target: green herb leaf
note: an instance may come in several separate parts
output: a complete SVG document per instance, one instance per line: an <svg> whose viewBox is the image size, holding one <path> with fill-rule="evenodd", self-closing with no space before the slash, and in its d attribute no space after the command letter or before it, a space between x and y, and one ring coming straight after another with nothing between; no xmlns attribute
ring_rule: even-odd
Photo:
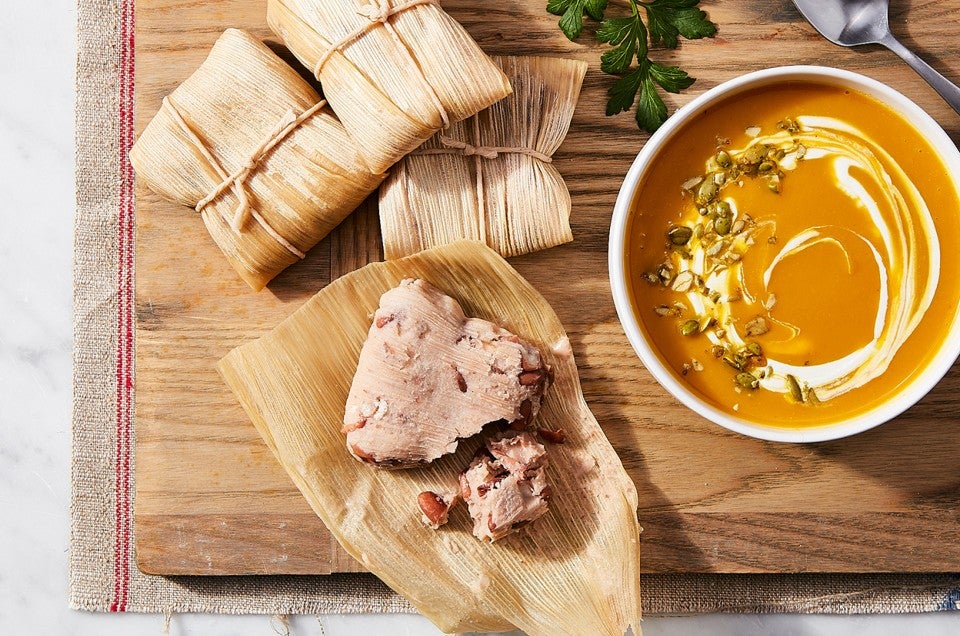
<svg viewBox="0 0 960 636"><path fill-rule="evenodd" d="M548 0L547 11L552 14L562 16L558 24L568 39L574 40L581 34L583 26L583 18L584 12L595 20L602 20L608 0Z"/></svg>
<svg viewBox="0 0 960 636"><path fill-rule="evenodd" d="M637 93L644 78L641 67L622 77L612 85L608 92L610 96L606 109L606 116L614 115L629 110L635 102Z"/></svg>
<svg viewBox="0 0 960 636"><path fill-rule="evenodd" d="M625 18L610 19L603 21L596 34L598 40L616 46L612 50L605 52L601 57L601 70L606 73L617 75L627 73L635 57L639 60L645 58L647 53L647 38L646 29L638 14Z"/></svg>
<svg viewBox="0 0 960 636"><path fill-rule="evenodd" d="M601 22L596 32L596 39L613 47L601 55L601 71L621 77L608 89L607 116L630 110L636 103L636 121L640 127L652 133L667 119L667 108L658 91L658 86L666 92L676 93L692 85L695 80L679 67L661 65L649 60L649 47L657 43L672 49L678 46L680 37L695 39L713 36L718 29L697 6L700 0L627 0L631 11L629 16L603 19L608 0L548 0L547 9L550 13L561 16L559 26L568 38L574 40L582 33L584 14ZM641 16L639 7L643 7L646 22Z"/></svg>
<svg viewBox="0 0 960 636"><path fill-rule="evenodd" d="M717 26L708 19L705 12L699 9L693 8L677 12L676 17L673 23L684 38L689 39L700 39L706 37L713 37L717 31Z"/></svg>
<svg viewBox="0 0 960 636"><path fill-rule="evenodd" d="M652 133L656 131L667 119L667 109L657 90L653 79L649 72L644 72L641 85L636 114L636 121L640 127ZM642 70L645 65L641 65Z"/></svg>
<svg viewBox="0 0 960 636"><path fill-rule="evenodd" d="M604 12L608 4L608 0L586 0L584 7L588 15L594 20L599 21L604 18Z"/></svg>
<svg viewBox="0 0 960 636"><path fill-rule="evenodd" d="M645 5L649 27L650 40L652 44L660 43L669 48L676 48L678 45L678 39L679 31L671 22L669 18L666 14L666 10L654 10L652 6Z"/></svg>
<svg viewBox="0 0 960 636"><path fill-rule="evenodd" d="M688 39L698 39L715 35L717 27L707 19L705 12L697 8L698 0L652 0L641 4L646 11L651 44L661 43L668 48L676 48L678 44L678 34Z"/></svg>
<svg viewBox="0 0 960 636"><path fill-rule="evenodd" d="M655 81L659 85L665 90L672 93L678 93L682 90L687 88L693 84L696 79L691 77L684 71L678 67L674 66L665 66L654 63L650 63L650 74Z"/></svg>

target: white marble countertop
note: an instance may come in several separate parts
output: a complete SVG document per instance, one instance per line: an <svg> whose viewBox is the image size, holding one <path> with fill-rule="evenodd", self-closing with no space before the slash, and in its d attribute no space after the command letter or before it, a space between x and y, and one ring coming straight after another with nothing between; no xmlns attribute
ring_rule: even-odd
<svg viewBox="0 0 960 636"><path fill-rule="evenodd" d="M71 366L72 225L74 212L73 139L75 9L72 0L48 0L44 2L7 2L0 30L0 264L4 275L0 285L0 506L0 634L164 634L165 618L159 615L94 614L72 611L67 606L67 558L69 549ZM914 616L870 616L714 615L686 618L651 618L644 623L645 634L900 634L909 632L928 635L960 633L960 612ZM341 636L390 633L398 636L440 633L420 616L294 616L287 628L268 616L176 615L168 626L170 634L281 634Z"/></svg>

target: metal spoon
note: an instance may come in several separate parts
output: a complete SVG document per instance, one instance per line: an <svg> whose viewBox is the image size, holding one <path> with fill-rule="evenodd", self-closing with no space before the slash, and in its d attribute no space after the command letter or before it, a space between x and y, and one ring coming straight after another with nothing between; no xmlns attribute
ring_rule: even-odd
<svg viewBox="0 0 960 636"><path fill-rule="evenodd" d="M792 0L807 21L824 37L835 44L843 46L852 46L864 44L881 44L899 56L933 87L954 110L960 113L960 88L944 77L902 44L891 34L888 24L888 0Z"/></svg>

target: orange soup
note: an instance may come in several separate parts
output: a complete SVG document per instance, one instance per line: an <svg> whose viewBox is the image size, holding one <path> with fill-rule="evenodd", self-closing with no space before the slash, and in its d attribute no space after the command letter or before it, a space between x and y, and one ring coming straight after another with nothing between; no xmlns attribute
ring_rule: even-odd
<svg viewBox="0 0 960 636"><path fill-rule="evenodd" d="M679 130L658 155L637 191L627 232L626 262L634 310L662 360L694 391L721 409L766 426L798 427L833 423L859 415L902 389L935 354L951 325L960 295L960 203L950 175L931 145L899 114L865 94L826 85L798 82L744 92L715 104Z"/></svg>

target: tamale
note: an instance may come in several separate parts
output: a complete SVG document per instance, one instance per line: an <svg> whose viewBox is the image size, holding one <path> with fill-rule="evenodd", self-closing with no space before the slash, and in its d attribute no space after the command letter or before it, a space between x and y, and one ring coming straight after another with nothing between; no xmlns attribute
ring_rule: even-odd
<svg viewBox="0 0 960 636"><path fill-rule="evenodd" d="M438 0L268 0L267 19L270 26L296 56L320 80L326 98L360 148L372 171L383 171L443 127L477 113L510 93L510 85L503 73L477 45L463 27L442 10Z"/></svg>
<svg viewBox="0 0 960 636"><path fill-rule="evenodd" d="M476 454L470 465L459 476L462 497L474 521L473 535L482 540L495 541L514 532L547 513L551 491L545 476L545 469L549 462L545 447L528 431L505 431L487 440L484 448Z"/></svg>
<svg viewBox="0 0 960 636"><path fill-rule="evenodd" d="M268 334L233 350L219 362L219 370L275 456L342 546L444 631L497 631L518 628L532 635L565 633L622 635L629 625L639 634L639 533L636 489L584 400L569 339L548 302L495 252L476 242L464 241L428 250L403 259L371 264L334 281ZM494 321L538 346L555 379L538 416L538 426L565 430L565 443L551 446L546 478L552 489L549 511L528 526L491 544L475 539L466 506L453 507L447 524L436 530L423 523L417 503L421 492L440 493L458 489L458 476L483 441L475 437L462 442L456 452L420 468L386 472L354 460L345 446L340 422L360 351L381 295L405 278L422 278L457 300L468 315Z"/></svg>
<svg viewBox="0 0 960 636"><path fill-rule="evenodd" d="M243 280L256 291L301 257L363 201L380 183L385 176L371 173L348 133L310 85L260 41L244 31L229 29L218 40L201 66L165 99L131 151L131 161L140 180L163 197L198 209L212 237Z"/></svg>
<svg viewBox="0 0 960 636"><path fill-rule="evenodd" d="M473 436L495 421L522 429L535 419L549 384L549 368L543 364L540 352L528 342L488 321L465 316L457 301L422 280L406 279L382 296L361 351L346 405L343 421L347 446L358 459L378 465L396 467L429 462L457 449L458 439Z"/></svg>
<svg viewBox="0 0 960 636"><path fill-rule="evenodd" d="M385 258L392 259L464 238L481 241L507 257L540 250L571 241L570 215L571 201L568 189L551 159L567 134L587 66L581 61L540 57L494 57L494 61L503 68L514 89L514 94L432 138L398 163L380 189L380 216Z"/></svg>

